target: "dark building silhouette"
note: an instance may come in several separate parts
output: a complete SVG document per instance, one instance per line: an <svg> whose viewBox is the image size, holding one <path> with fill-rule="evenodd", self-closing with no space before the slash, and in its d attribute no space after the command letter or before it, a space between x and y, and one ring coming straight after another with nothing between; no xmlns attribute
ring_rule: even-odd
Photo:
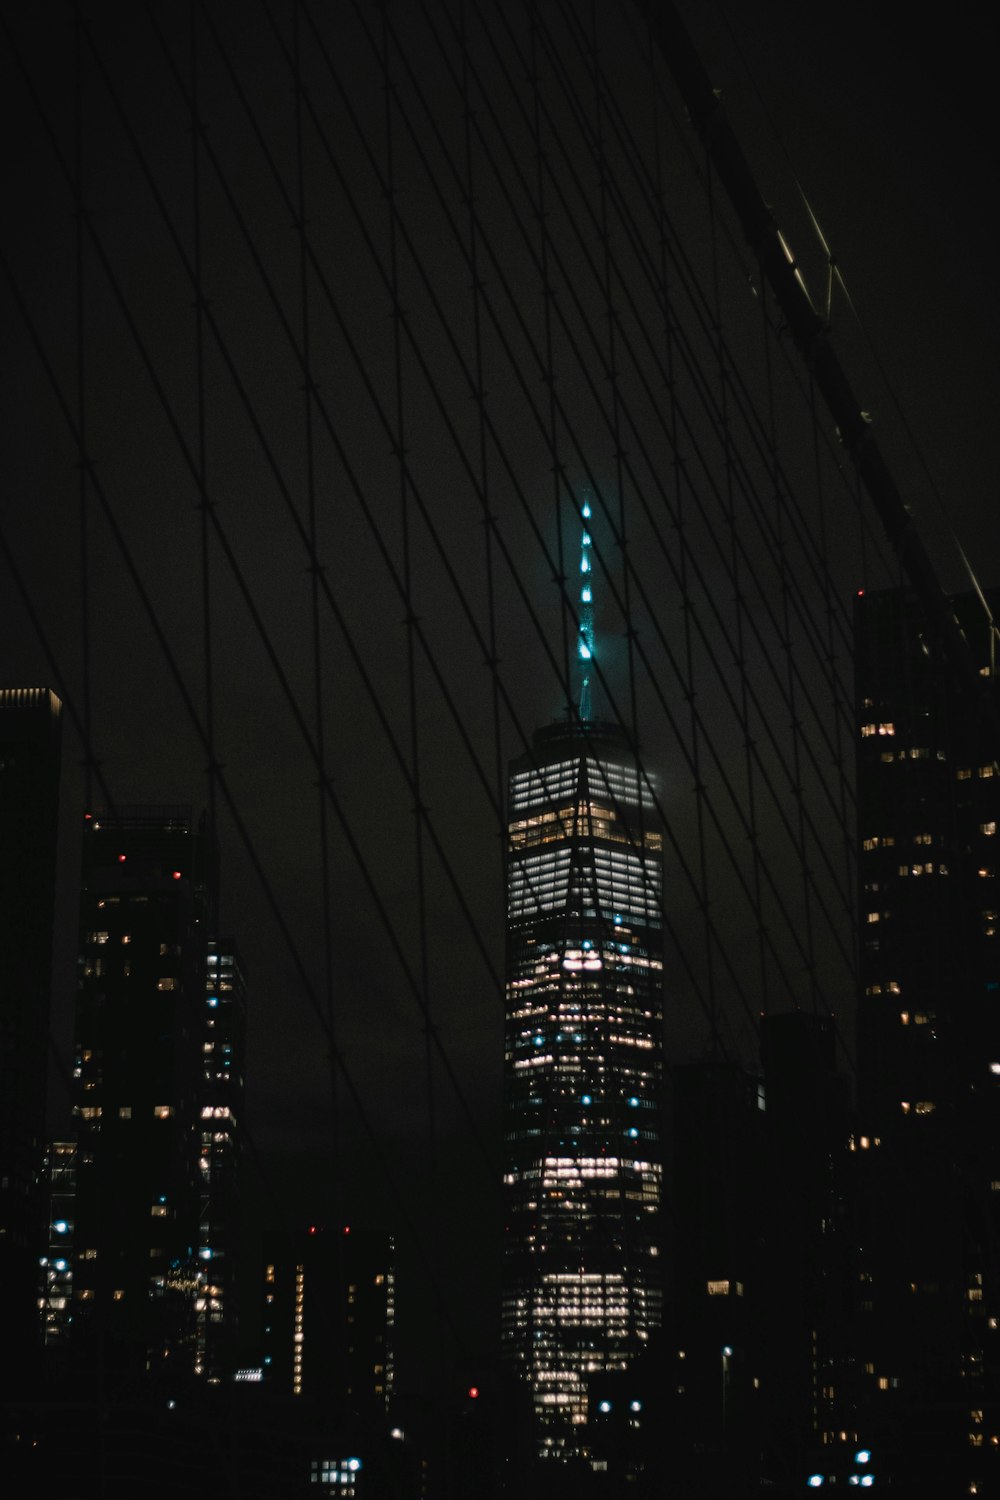
<svg viewBox="0 0 1000 1500"><path fill-rule="evenodd" d="M391 1237L344 1226L334 1231L314 1225L300 1231L270 1232L264 1239L263 1338L265 1384L282 1394L323 1403L345 1423L360 1431L385 1416L394 1390L395 1278L394 1252Z"/></svg>
<svg viewBox="0 0 1000 1500"><path fill-rule="evenodd" d="M662 1264L659 1214L662 1194L662 841L651 784L616 727L583 719L554 725L536 734L533 751L512 764L509 784L505 1159L506 1227L503 1338L507 1364L532 1392L539 1453L564 1459L587 1451L588 1384L597 1374L627 1368L662 1323Z"/></svg>
<svg viewBox="0 0 1000 1500"><path fill-rule="evenodd" d="M802 1010L765 1016L761 1023L761 1057L766 1093L762 1138L761 1202L758 1216L761 1238L758 1340L758 1366L761 1382L759 1421L765 1472L771 1480L801 1482L804 1475L822 1469L818 1454L852 1444L850 1312L852 1308L851 1216L849 1210L851 1136L847 1085L838 1068L835 1018Z"/></svg>
<svg viewBox="0 0 1000 1500"><path fill-rule="evenodd" d="M984 709L989 695L995 703L993 644L983 603L973 594L952 601L981 678L981 695L961 686L908 590L860 596L856 602L856 644L861 994L858 1012L859 1126L867 1146L859 1163L861 1202L857 1352L859 1382L858 1425L876 1467L922 1494L994 1493L1000 1489L1000 919L997 848L1000 799L997 746Z"/></svg>
<svg viewBox="0 0 1000 1500"><path fill-rule="evenodd" d="M664 1354L672 1375L667 1415L671 1430L672 1472L691 1481L725 1486L731 1474L746 1472L756 1460L760 1411L761 1353L758 1326L762 1303L760 1248L764 1092L760 1077L719 1058L672 1069L670 1346Z"/></svg>
<svg viewBox="0 0 1000 1500"><path fill-rule="evenodd" d="M37 1282L44 1207L41 1178L44 1137L60 760L61 704L48 689L32 689L0 689L0 824L3 830L3 853L0 859L0 1289L0 1308L5 1356L2 1381L22 1382L34 1363L38 1343Z"/></svg>
<svg viewBox="0 0 1000 1500"><path fill-rule="evenodd" d="M204 823L196 828L188 808L143 807L86 815L83 843L80 968L75 1030L76 1184L73 1217L64 1224L73 1244L72 1339L77 1365L110 1386L137 1376L190 1377L199 1366L197 1304L209 1295L212 1246L201 1244L201 1180L199 1161L206 1093L204 1077L206 954L216 914L216 864L214 844Z"/></svg>

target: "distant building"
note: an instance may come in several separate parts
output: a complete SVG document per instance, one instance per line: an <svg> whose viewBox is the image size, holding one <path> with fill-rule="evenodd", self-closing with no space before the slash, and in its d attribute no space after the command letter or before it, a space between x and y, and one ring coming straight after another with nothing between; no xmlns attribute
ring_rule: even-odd
<svg viewBox="0 0 1000 1500"><path fill-rule="evenodd" d="M345 1226L331 1231L315 1225L299 1231L269 1233L264 1240L263 1337L265 1383L278 1393L328 1403L342 1423L347 1413L354 1413L362 1424L374 1422L388 1410L394 1386L395 1267L392 1237Z"/></svg>
<svg viewBox="0 0 1000 1500"><path fill-rule="evenodd" d="M38 1343L37 1276L44 1212L41 1176L44 1138L60 761L61 703L49 690L40 688L0 689L0 825L3 831L0 864L0 1312L7 1373L23 1381Z"/></svg>
<svg viewBox="0 0 1000 1500"><path fill-rule="evenodd" d="M86 816L84 828L79 981L75 1026L74 1107L78 1133L74 1214L65 1231L73 1242L73 1345L78 1366L115 1382L138 1376L191 1376L201 1358L196 1310L209 1285L200 1230L203 1179L199 1169L205 1099L219 1097L205 1088L205 985L207 944L215 923L216 867L214 843L204 823L195 827L189 808L139 807Z"/></svg>
<svg viewBox="0 0 1000 1500"><path fill-rule="evenodd" d="M980 696L961 688L908 589L859 596L855 613L861 993L858 1010L859 1128L864 1136L858 1289L859 1420L873 1462L900 1484L918 1481L938 1493L991 1493L1000 1487L1000 880L1000 767L984 704L995 692L994 642L981 599L972 594L952 601L982 680Z"/></svg>
<svg viewBox="0 0 1000 1500"><path fill-rule="evenodd" d="M202 1079L198 1165L200 1186L199 1270L202 1281L195 1303L197 1329L195 1372L214 1382L233 1372L238 1330L235 1239L239 1227L244 1098L245 1094L246 982L241 960L232 939L209 939L207 944L201 1053Z"/></svg>
<svg viewBox="0 0 1000 1500"><path fill-rule="evenodd" d="M651 784L616 726L583 721L554 725L536 735L533 750L511 766L508 812L507 1004L505 1067L506 1239L502 1329L506 1360L532 1391L540 1454L568 1458L585 1448L589 1380L598 1373L626 1369L662 1322L660 1211L662 1187L662 837Z"/></svg>

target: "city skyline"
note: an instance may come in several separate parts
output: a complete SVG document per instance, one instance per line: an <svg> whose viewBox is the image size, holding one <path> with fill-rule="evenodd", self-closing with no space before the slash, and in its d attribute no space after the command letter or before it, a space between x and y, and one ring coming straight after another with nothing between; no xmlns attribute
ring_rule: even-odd
<svg viewBox="0 0 1000 1500"><path fill-rule="evenodd" d="M587 19L550 0L522 15L473 3L463 32L449 5L321 16L302 4L240 24L231 5L131 14L11 22L4 42L16 138L6 265L11 492L19 503L4 522L3 680L53 691L65 702L48 1126L54 1142L69 1140L80 836L86 812L160 802L207 809L223 852L219 934L231 934L247 984L244 1194L278 1229L366 1220L400 1239L400 1284L423 1287L418 1326L401 1338L396 1381L478 1367L499 1310L509 766L538 769L573 717L609 725L609 766L641 753L663 827L665 1062L696 1065L717 1052L748 1074L757 1068L760 1013L835 1012L838 1068L853 1060L852 598L899 584L899 569L861 508L835 432L786 358L788 340L718 192L705 194L704 158L636 10L599 5ZM959 44L918 27L897 69L889 26L876 18L852 61L851 41L771 0L722 24L687 15L819 311L826 313L949 593L969 587L950 524L984 587L1000 575L987 443L997 377L988 353L996 318L985 227L971 208L961 255L956 215L995 139L962 76ZM923 474L809 219L814 214L928 459ZM597 591L584 602L575 566L584 523ZM579 645L599 649L583 713ZM211 1153L197 1190L202 1225L210 1223ZM462 1185L463 1232L452 1227L454 1184ZM767 110L794 161L769 137Z"/></svg>

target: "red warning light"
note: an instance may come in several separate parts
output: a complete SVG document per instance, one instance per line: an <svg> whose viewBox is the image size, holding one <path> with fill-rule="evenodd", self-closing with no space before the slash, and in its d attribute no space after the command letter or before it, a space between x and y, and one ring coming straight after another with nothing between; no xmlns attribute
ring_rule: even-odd
<svg viewBox="0 0 1000 1500"><path fill-rule="evenodd" d="M314 1225L310 1225L308 1231L309 1235L315 1235L317 1232L317 1227Z"/></svg>
<svg viewBox="0 0 1000 1500"><path fill-rule="evenodd" d="M176 870L172 872L172 877L174 880L178 880L182 878L181 872Z"/></svg>
<svg viewBox="0 0 1000 1500"><path fill-rule="evenodd" d="M92 820L92 814L88 812L83 815L86 822Z"/></svg>
<svg viewBox="0 0 1000 1500"><path fill-rule="evenodd" d="M343 1231L343 1235L349 1235L351 1231L349 1225L345 1225Z"/></svg>
<svg viewBox="0 0 1000 1500"><path fill-rule="evenodd" d="M123 853L118 855L118 862L123 864L126 860L126 855Z"/></svg>
<svg viewBox="0 0 1000 1500"><path fill-rule="evenodd" d="M864 597L864 589L859 589L857 592L857 597Z"/></svg>
<svg viewBox="0 0 1000 1500"><path fill-rule="evenodd" d="M477 1399L480 1393L478 1386L472 1385L467 1392L470 1399Z"/></svg>

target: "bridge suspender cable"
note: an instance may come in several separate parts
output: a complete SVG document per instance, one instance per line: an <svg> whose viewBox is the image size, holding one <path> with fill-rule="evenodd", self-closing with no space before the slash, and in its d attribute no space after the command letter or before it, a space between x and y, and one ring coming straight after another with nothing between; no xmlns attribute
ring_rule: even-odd
<svg viewBox="0 0 1000 1500"><path fill-rule="evenodd" d="M806 362L892 546L963 691L982 714L996 748L1000 750L1000 714L995 697L977 671L969 646L878 446L870 424L831 345L827 324L816 312L803 285L792 254L757 187L753 174L672 0L646 0L643 7L648 26L681 95L691 121L707 149L720 182L727 191L742 228L777 301L795 343Z"/></svg>

